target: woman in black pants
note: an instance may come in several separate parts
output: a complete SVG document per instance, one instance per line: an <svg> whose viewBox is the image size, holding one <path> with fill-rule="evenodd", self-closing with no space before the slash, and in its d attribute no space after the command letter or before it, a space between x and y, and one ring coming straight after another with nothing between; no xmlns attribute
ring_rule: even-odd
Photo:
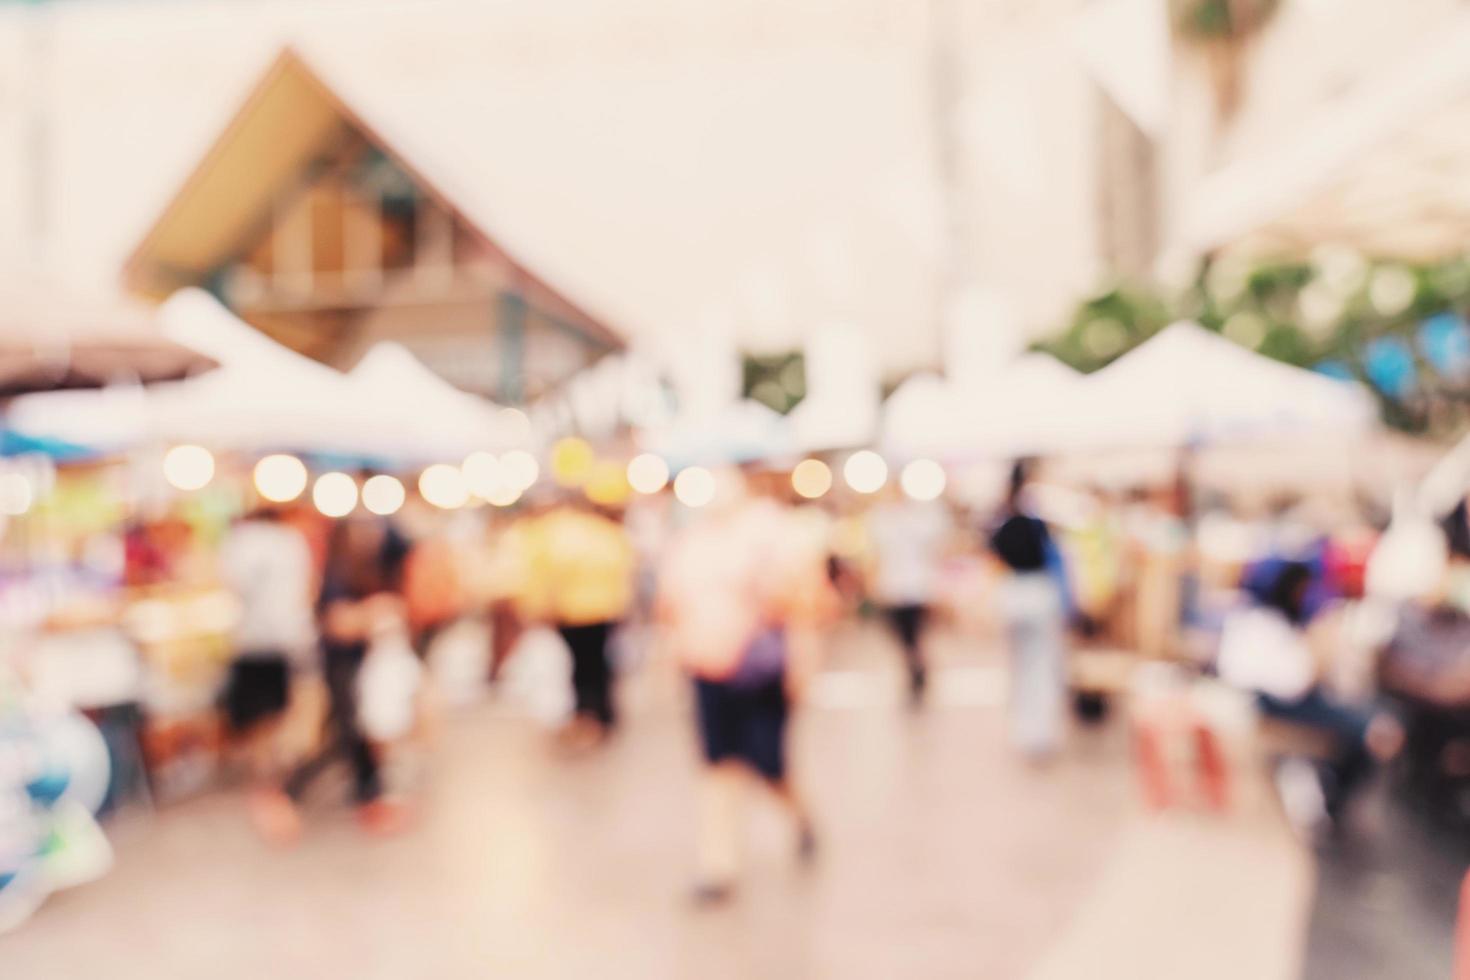
<svg viewBox="0 0 1470 980"><path fill-rule="evenodd" d="M385 521L363 517L344 518L333 529L318 607L321 623L323 670L328 696L328 709L322 746L290 774L280 790L262 793L252 802L256 821L264 835L285 844L295 840L302 833L298 804L317 777L335 762L346 762L352 771L354 802L367 829L386 833L399 829L405 820L402 811L383 799L379 763L370 743L358 727L356 687L373 628L386 618L403 616L400 592L403 562L408 550L405 540Z"/></svg>

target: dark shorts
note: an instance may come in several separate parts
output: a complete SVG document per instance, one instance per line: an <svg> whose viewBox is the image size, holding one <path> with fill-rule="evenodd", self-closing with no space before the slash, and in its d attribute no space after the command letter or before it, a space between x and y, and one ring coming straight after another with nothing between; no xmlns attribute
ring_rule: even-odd
<svg viewBox="0 0 1470 980"><path fill-rule="evenodd" d="M237 733L243 732L262 722L275 718L285 711L289 698L289 669L287 659L282 655L254 656L234 661L231 665L224 696L224 708L230 731Z"/></svg>
<svg viewBox="0 0 1470 980"><path fill-rule="evenodd" d="M756 687L746 687L701 679L695 681L699 725L705 759L711 764L734 760L744 762L766 779L777 782L785 776L784 745L788 708L783 677Z"/></svg>

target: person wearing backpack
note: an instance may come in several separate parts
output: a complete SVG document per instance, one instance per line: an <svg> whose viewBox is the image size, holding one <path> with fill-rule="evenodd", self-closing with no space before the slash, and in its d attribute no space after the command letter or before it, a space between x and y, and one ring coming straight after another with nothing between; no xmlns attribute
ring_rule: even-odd
<svg viewBox="0 0 1470 980"><path fill-rule="evenodd" d="M824 543L805 533L789 509L770 499L747 497L741 476L733 471L721 474L719 496L676 535L660 570L657 612L663 636L693 681L703 761L695 900L715 904L731 897L738 871L739 829L736 818L745 783L752 774L789 813L796 835L798 857L809 861L816 852L816 836L810 813L788 770L786 740L791 708L815 667L817 632L835 604L826 572Z"/></svg>
<svg viewBox="0 0 1470 980"><path fill-rule="evenodd" d="M1060 746L1066 696L1066 646L1065 631L1070 602L1061 557L1047 524L1031 512L1026 495L1030 466L1024 461L1014 464L1007 499L989 539L990 550L1006 572L997 595L1009 642L1012 668L1011 721L1013 741L1027 758L1040 763L1053 756Z"/></svg>

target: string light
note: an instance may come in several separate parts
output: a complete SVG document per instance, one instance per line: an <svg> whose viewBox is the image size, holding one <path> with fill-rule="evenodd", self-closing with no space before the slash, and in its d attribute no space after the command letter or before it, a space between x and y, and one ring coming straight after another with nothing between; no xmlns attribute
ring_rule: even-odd
<svg viewBox="0 0 1470 980"><path fill-rule="evenodd" d="M305 491L308 481L308 472L301 460L293 456L284 454L273 454L260 459L254 468L253 481L258 494L266 500L277 503L285 503L296 499Z"/></svg>
<svg viewBox="0 0 1470 980"><path fill-rule="evenodd" d="M315 481L312 491L313 504L319 512L328 517L339 518L350 514L356 506L358 498L358 486L349 474L334 471L323 474Z"/></svg>
<svg viewBox="0 0 1470 980"><path fill-rule="evenodd" d="M848 486L858 493L871 494L881 489L888 480L888 466L880 455L870 450L861 450L850 456L844 465L843 474Z"/></svg>
<svg viewBox="0 0 1470 980"><path fill-rule="evenodd" d="M406 498L406 492L402 483L395 477L385 474L378 474L368 479L362 488L361 496L364 507L374 515L385 516L395 514L403 505Z"/></svg>
<svg viewBox="0 0 1470 980"><path fill-rule="evenodd" d="M627 479L633 490L641 494L648 495L658 493L669 483L669 466L660 456L650 453L644 453L633 458L629 463L627 469Z"/></svg>
<svg viewBox="0 0 1470 980"><path fill-rule="evenodd" d="M806 459L797 465L792 472L792 486L796 493L806 499L818 499L830 491L833 481L832 472L825 463L817 459Z"/></svg>
<svg viewBox="0 0 1470 980"><path fill-rule="evenodd" d="M704 507L713 501L716 493L716 480L712 472L702 467L694 466L680 472L674 482L674 492L677 499L686 506L695 509Z"/></svg>
<svg viewBox="0 0 1470 980"><path fill-rule="evenodd" d="M176 446L169 450L164 458L163 465L165 478L171 486L182 491L192 491L202 489L212 480L215 470L215 461L213 455L204 447L186 444Z"/></svg>

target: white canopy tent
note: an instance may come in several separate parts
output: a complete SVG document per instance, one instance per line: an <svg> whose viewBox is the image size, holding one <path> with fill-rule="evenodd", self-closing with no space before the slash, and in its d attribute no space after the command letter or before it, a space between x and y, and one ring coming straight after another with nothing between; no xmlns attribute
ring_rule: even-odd
<svg viewBox="0 0 1470 980"><path fill-rule="evenodd" d="M196 442L216 448L243 450L277 449L406 461L456 460L476 448L504 448L513 437L516 420L502 418L494 407L449 385L400 347L385 344L373 349L349 376L283 347L239 319L207 293L192 289L175 294L159 310L165 336L216 358L221 368L205 376L149 390L123 389L33 396L16 401L11 418L16 430L117 450L147 442Z"/></svg>
<svg viewBox="0 0 1470 980"><path fill-rule="evenodd" d="M518 412L511 415L481 398L456 388L416 358L408 349L394 342L381 342L373 346L346 377L353 389L349 402L359 411L360 424L371 427L370 440L377 453L398 457L427 460L458 460L478 449L504 450L526 442L526 433Z"/></svg>
<svg viewBox="0 0 1470 980"><path fill-rule="evenodd" d="M988 378L975 378L959 389L955 409L968 435L964 448L970 455L1009 456L1040 454L1067 448L1080 410L1084 379L1079 373L1048 354L1034 352L1023 355Z"/></svg>
<svg viewBox="0 0 1470 980"><path fill-rule="evenodd" d="M1049 355L1028 352L997 371L960 381L946 381L932 375L918 375L908 380L893 393L885 404L881 443L886 453L898 457L930 456L942 459L997 457L1054 452L1066 446L1066 435L1073 426L1084 379L1076 372Z"/></svg>
<svg viewBox="0 0 1470 980"><path fill-rule="evenodd" d="M641 433L637 441L641 448L662 456L674 470L693 465L715 465L784 458L797 451L788 420L764 404L747 399L742 399L712 413L702 413L677 419L666 429Z"/></svg>
<svg viewBox="0 0 1470 980"><path fill-rule="evenodd" d="M1254 353L1193 322L1178 322L1084 381L1079 400L1066 408L1065 448L1141 448L1277 440L1306 436L1361 437L1375 427L1377 415L1375 400L1361 384L1334 379Z"/></svg>
<svg viewBox="0 0 1470 980"><path fill-rule="evenodd" d="M148 437L172 441L190 441L231 449L273 448L362 454L371 451L372 423L362 417L366 402L340 372L289 350L242 321L206 292L190 289L175 294L163 306L162 315L168 335L214 355L223 365L214 375L158 390L147 398Z"/></svg>
<svg viewBox="0 0 1470 980"><path fill-rule="evenodd" d="M161 308L158 316L167 337L214 357L222 366L209 375L144 391L132 386L118 386L100 391L47 394L18 399L11 411L12 424L21 431L117 450L148 441L201 441L220 446L269 445L310 448L352 433L349 388L342 374L291 351L238 320L213 297L193 288L175 294Z"/></svg>
<svg viewBox="0 0 1470 980"><path fill-rule="evenodd" d="M952 385L936 374L922 373L909 377L891 393L883 406L879 443L884 454L896 458L919 457L950 458L956 454L963 438L961 419L957 411L957 394Z"/></svg>

